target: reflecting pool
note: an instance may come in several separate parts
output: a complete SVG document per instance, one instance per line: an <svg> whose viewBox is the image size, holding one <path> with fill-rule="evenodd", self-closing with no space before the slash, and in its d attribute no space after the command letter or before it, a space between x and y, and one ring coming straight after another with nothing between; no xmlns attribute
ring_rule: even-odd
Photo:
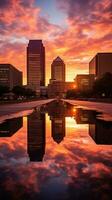
<svg viewBox="0 0 112 200"><path fill-rule="evenodd" d="M24 117L17 117L12 119L8 119L0 124L0 199L17 200L32 200L36 199L39 200L43 199L47 200L97 199L106 200L111 199L112 187L112 122L102 120L98 119L99 113L97 111L85 110L67 103L59 102L53 102L42 106L29 113L30 114L24 112Z"/></svg>

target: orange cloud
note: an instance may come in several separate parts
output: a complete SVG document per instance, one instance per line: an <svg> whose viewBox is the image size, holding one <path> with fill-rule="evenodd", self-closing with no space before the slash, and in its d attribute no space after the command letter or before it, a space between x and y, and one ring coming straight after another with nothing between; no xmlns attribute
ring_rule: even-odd
<svg viewBox="0 0 112 200"><path fill-rule="evenodd" d="M72 81L77 73L88 73L88 64L91 58L98 52L111 51L112 47L112 33L111 23L112 17L112 4L110 0L96 1L91 0L89 1L75 0L62 1L56 0L59 8L59 12L65 12L67 17L63 24L67 25L62 27L58 25L50 23L49 18L40 16L40 12L41 8L36 6L34 0L29 0L25 1L21 0L11 0L9 4L7 1L1 1L0 10L0 36L1 40L0 57L0 62L8 62L13 64L23 71L24 75L24 83L26 83L26 47L29 39L42 39L45 45L46 49L46 82L48 83L50 76L50 70L52 61L55 57L59 55L65 61L66 67L66 80Z"/></svg>

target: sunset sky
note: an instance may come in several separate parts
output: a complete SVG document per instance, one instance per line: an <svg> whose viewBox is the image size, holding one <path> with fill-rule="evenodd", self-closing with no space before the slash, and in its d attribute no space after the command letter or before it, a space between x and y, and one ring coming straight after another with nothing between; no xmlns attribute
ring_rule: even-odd
<svg viewBox="0 0 112 200"><path fill-rule="evenodd" d="M64 61L66 65L66 80L71 82L75 78L76 74L83 73L88 73L88 64L92 57L98 52L112 52L112 0L0 0L0 63L10 63L12 64L24 72L24 83L26 83L26 48L29 39L42 39L46 50L46 82L48 83L50 76L50 70L52 61L55 57L60 56Z"/></svg>

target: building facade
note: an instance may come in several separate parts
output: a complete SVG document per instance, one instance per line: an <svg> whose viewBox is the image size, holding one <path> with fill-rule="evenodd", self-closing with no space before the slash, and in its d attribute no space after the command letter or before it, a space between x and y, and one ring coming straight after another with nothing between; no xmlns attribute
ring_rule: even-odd
<svg viewBox="0 0 112 200"><path fill-rule="evenodd" d="M76 84L75 86L74 82L67 82L69 81L65 82L65 92L67 92L69 90L75 89L76 88Z"/></svg>
<svg viewBox="0 0 112 200"><path fill-rule="evenodd" d="M65 65L63 60L59 57L57 57L57 58L53 60L51 67L51 79L55 79L57 81L65 81Z"/></svg>
<svg viewBox="0 0 112 200"><path fill-rule="evenodd" d="M75 79L73 80L75 80L76 90L80 90L83 91L92 89L92 88L95 78L96 77L92 74L88 75L90 74L80 74L78 75L77 75Z"/></svg>
<svg viewBox="0 0 112 200"><path fill-rule="evenodd" d="M22 86L22 72L15 68L13 65L9 64L0 64L0 85L6 86L10 88L11 89L15 86Z"/></svg>
<svg viewBox="0 0 112 200"><path fill-rule="evenodd" d="M36 91L38 95L39 93L40 95L40 86L45 86L45 47L43 45L42 40L30 40L27 48L27 81L28 87Z"/></svg>
<svg viewBox="0 0 112 200"><path fill-rule="evenodd" d="M55 81L52 80L48 86L48 96L49 98L53 98L57 97L64 98L66 94L67 91L73 89L74 89L74 82L69 82L59 81L53 80Z"/></svg>
<svg viewBox="0 0 112 200"><path fill-rule="evenodd" d="M64 92L65 82L61 81L53 81L52 83L48 84L48 96L49 98L62 97L60 98L64 97Z"/></svg>
<svg viewBox="0 0 112 200"><path fill-rule="evenodd" d="M112 73L112 53L99 53L90 61L89 66L89 74L93 74L98 78L107 72L108 72Z"/></svg>

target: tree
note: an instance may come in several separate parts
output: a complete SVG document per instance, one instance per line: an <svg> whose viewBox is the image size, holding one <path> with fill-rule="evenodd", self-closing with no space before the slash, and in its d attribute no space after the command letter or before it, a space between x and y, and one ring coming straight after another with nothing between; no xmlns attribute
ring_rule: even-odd
<svg viewBox="0 0 112 200"><path fill-rule="evenodd" d="M75 89L70 89L72 90L68 90L66 93L66 98L76 98L77 97L77 93Z"/></svg>
<svg viewBox="0 0 112 200"><path fill-rule="evenodd" d="M9 91L9 87L1 85L0 86L0 95L1 97L4 93L8 93Z"/></svg>
<svg viewBox="0 0 112 200"><path fill-rule="evenodd" d="M26 88L25 90L25 94L23 94L27 97L36 96L36 92L29 88Z"/></svg>
<svg viewBox="0 0 112 200"><path fill-rule="evenodd" d="M18 96L24 96L25 92L25 88L22 86L15 86L12 90L13 93Z"/></svg>
<svg viewBox="0 0 112 200"><path fill-rule="evenodd" d="M92 89L88 89L84 90L80 90L78 93L78 97L83 97L81 98L85 97L83 98L88 98L92 97L93 93Z"/></svg>
<svg viewBox="0 0 112 200"><path fill-rule="evenodd" d="M112 74L108 72L106 73L100 78L95 81L93 86L93 90L94 94L98 95L96 96L104 97L102 96L107 97L112 97Z"/></svg>
<svg viewBox="0 0 112 200"><path fill-rule="evenodd" d="M36 92L29 88L25 88L24 86L15 86L12 91L13 91L13 93L17 96L22 96L27 97L36 96Z"/></svg>

